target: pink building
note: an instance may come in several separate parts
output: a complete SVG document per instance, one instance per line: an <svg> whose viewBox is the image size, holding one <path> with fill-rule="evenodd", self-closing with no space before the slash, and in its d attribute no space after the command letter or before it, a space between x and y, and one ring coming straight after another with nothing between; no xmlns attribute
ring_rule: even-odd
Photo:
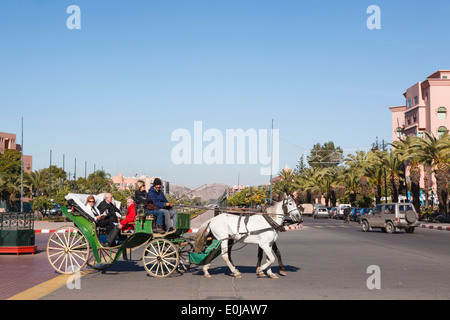
<svg viewBox="0 0 450 320"><path fill-rule="evenodd" d="M392 137L393 141L399 140L400 136L415 135L423 137L425 131L431 133L437 137L446 132L450 129L450 119L448 113L450 109L450 70L439 70L428 77L425 81L416 83L403 94L405 98L405 105L393 107L390 108L392 115Z"/></svg>
<svg viewBox="0 0 450 320"><path fill-rule="evenodd" d="M405 105L392 107L388 108L392 111L392 141L398 141L400 137L415 135L420 137L424 137L424 132L428 132L437 137L446 132L450 129L450 120L449 116L450 106L450 70L440 70L430 75L424 82L419 82L408 88L404 94L405 100ZM434 175L427 175L429 186L436 193ZM421 187L424 188L424 175L422 169Z"/></svg>
<svg viewBox="0 0 450 320"><path fill-rule="evenodd" d="M10 149L20 151L22 151L22 147L21 145L16 143L16 136L15 134L0 132L0 153L2 153L6 150ZM31 173L32 171L32 156L27 155L23 155L23 162L24 172Z"/></svg>
<svg viewBox="0 0 450 320"><path fill-rule="evenodd" d="M153 182L156 177L149 177L145 175L141 175L140 177L134 176L136 177L126 177L121 173L118 174L120 175L111 177L111 178L113 182L119 190L123 190L127 188L135 189L136 183L140 180L144 181L145 183L146 190L149 190L150 188L153 184ZM170 194L170 186L169 182L165 181L162 181L162 191L166 194Z"/></svg>

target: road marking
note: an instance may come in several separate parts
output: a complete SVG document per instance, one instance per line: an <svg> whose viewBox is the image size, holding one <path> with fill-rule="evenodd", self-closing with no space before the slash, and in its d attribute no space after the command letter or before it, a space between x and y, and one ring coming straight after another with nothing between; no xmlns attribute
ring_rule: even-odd
<svg viewBox="0 0 450 320"><path fill-rule="evenodd" d="M59 276L44 282L24 291L13 296L6 300L38 300L56 290L66 285L69 278L73 277L73 275L59 275ZM94 268L89 270L82 270L80 277L81 277L94 271Z"/></svg>

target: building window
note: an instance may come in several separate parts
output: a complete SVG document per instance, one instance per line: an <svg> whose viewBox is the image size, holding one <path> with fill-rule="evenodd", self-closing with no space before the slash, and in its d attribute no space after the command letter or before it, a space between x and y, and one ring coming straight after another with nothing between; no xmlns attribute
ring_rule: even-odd
<svg viewBox="0 0 450 320"><path fill-rule="evenodd" d="M410 99L409 98L407 102L407 106L409 109L412 105L412 100Z"/></svg>
<svg viewBox="0 0 450 320"><path fill-rule="evenodd" d="M448 132L447 128L443 126L442 126L438 128L437 137L439 138L444 134Z"/></svg>
<svg viewBox="0 0 450 320"><path fill-rule="evenodd" d="M446 119L446 114L447 112L445 107L440 107L439 109L438 107L437 114L437 119Z"/></svg>
<svg viewBox="0 0 450 320"><path fill-rule="evenodd" d="M424 132L417 132L416 135L418 137L423 138L424 136Z"/></svg>
<svg viewBox="0 0 450 320"><path fill-rule="evenodd" d="M415 96L414 99L414 105L417 105L419 103L418 98L418 96Z"/></svg>

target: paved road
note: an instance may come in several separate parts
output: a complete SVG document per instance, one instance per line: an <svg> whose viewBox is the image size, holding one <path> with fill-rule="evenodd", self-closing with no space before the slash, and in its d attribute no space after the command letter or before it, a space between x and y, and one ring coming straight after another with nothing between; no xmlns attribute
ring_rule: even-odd
<svg viewBox="0 0 450 320"><path fill-rule="evenodd" d="M148 277L141 263L119 262L103 273L97 272L87 275L81 279L81 289L69 290L66 286L49 294L43 299L94 299L105 294L111 297L120 297L124 299L154 299L156 291L158 299L181 299L186 300L209 299L279 299L283 300L298 299L448 299L450 295L450 276L448 272L450 257L447 245L450 239L450 232L431 230L418 230L413 235L402 232L391 234L375 231L364 234L357 223L345 224L341 221L319 221L308 218L304 223L308 228L286 232L280 235L279 243L288 275L277 280L267 279L258 279L255 274L256 247L249 245L233 253L233 259L244 276L240 279L232 278L228 269L220 257L214 261L211 269L212 279L203 278L200 267L194 268L185 274L162 279ZM367 281L370 276L367 272L368 266L379 266L381 274L381 290L368 290Z"/></svg>
<svg viewBox="0 0 450 320"><path fill-rule="evenodd" d="M60 299L166 299L198 300L213 299L254 299L258 300L279 299L283 300L304 299L450 299L450 276L448 270L450 259L448 244L450 240L450 232L425 229L418 229L412 235L400 231L390 235L379 231L363 233L357 223L345 224L341 221L331 220L317 220L306 218L304 230L289 231L281 234L278 241L288 275L277 280L267 279L258 279L255 274L256 247L249 245L233 253L233 259L244 276L240 279L232 278L228 269L220 257L213 262L211 270L212 278L203 278L200 267L195 267L185 274L162 279L156 279L148 276L140 261L131 262L119 261L104 272L93 272L81 277L78 288L70 289L64 285L40 298L45 300ZM367 281L372 274L367 272L369 266L379 266L381 289L368 290ZM136 253L132 258L139 259L140 255ZM43 234L36 237L46 237ZM236 244L236 249L242 247Z"/></svg>

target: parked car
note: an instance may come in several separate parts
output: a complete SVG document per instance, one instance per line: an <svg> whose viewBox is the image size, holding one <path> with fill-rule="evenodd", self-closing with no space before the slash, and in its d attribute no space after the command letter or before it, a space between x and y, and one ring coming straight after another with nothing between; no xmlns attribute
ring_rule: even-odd
<svg viewBox="0 0 450 320"><path fill-rule="evenodd" d="M362 216L367 215L372 213L373 209L374 208L361 208L361 209L357 218L357 222L361 222L361 220Z"/></svg>
<svg viewBox="0 0 450 320"><path fill-rule="evenodd" d="M375 228L381 228L384 232L391 233L395 232L395 228L403 229L408 233L414 232L415 227L419 225L418 216L414 208L411 204L403 203L388 203L384 204L378 204L370 215L365 215L361 217L362 230L366 232Z"/></svg>
<svg viewBox="0 0 450 320"><path fill-rule="evenodd" d="M349 217L350 221L352 221L357 222L358 220L359 215L360 217L360 213L362 209L360 208L351 208L350 213L350 219Z"/></svg>
<svg viewBox="0 0 450 320"><path fill-rule="evenodd" d="M334 218L334 216L336 212L336 207L332 207L329 211L329 218Z"/></svg>
<svg viewBox="0 0 450 320"><path fill-rule="evenodd" d="M47 210L43 213L49 216L61 216L62 214L61 206L57 204L54 204L52 209Z"/></svg>
<svg viewBox="0 0 450 320"><path fill-rule="evenodd" d="M343 219L344 216L344 212L345 208L349 208L352 206L349 204L340 204L337 206L336 217L337 218Z"/></svg>
<svg viewBox="0 0 450 320"><path fill-rule="evenodd" d="M315 210L313 215L314 219L323 218L324 218L328 219L329 215L328 210L326 207L317 207Z"/></svg>

